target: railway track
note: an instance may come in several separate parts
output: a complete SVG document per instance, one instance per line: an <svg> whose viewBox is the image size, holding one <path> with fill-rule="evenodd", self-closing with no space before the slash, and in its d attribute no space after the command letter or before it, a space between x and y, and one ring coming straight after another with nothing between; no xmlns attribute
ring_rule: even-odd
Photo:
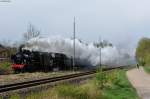
<svg viewBox="0 0 150 99"><path fill-rule="evenodd" d="M0 86L0 93L10 91L16 90L20 89L25 88L36 86L41 84L45 84L54 82L58 81L67 80L72 78L81 77L82 76L94 74L96 71L88 71L86 72L80 73L67 75L63 76L56 77L43 79L36 80L24 82L11 84L5 85Z"/></svg>
<svg viewBox="0 0 150 99"><path fill-rule="evenodd" d="M80 73L73 74L62 76L50 78L41 79L37 80L29 81L17 83L5 85L1 85L0 88L0 93L11 91L20 89L27 88L43 84L47 84L50 83L64 80L68 80L74 78L80 77L93 74L96 73L96 70L91 70L93 71L89 71ZM110 68L108 69L103 69L103 71L109 71L107 70L117 69L115 68ZM119 68L121 67L116 67Z"/></svg>

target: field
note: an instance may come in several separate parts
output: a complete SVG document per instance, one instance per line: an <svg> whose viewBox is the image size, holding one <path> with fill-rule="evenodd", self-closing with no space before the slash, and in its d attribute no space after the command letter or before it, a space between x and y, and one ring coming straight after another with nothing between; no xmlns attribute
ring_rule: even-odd
<svg viewBox="0 0 150 99"><path fill-rule="evenodd" d="M128 80L126 76L126 71L124 70L114 70L110 72L106 72L104 73L100 71L98 71L98 72L93 79L86 82L86 83L79 85L81 84L76 85L68 84L59 85L53 88L49 89L45 91L42 91L38 93L31 93L26 96L25 97L25 98L30 99L139 99L135 90L131 85ZM18 95L15 95L11 96L11 99L20 99L20 96Z"/></svg>

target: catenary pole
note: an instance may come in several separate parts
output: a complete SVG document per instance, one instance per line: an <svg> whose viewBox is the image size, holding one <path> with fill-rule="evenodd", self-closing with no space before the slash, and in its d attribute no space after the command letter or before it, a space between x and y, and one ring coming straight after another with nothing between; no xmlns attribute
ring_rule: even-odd
<svg viewBox="0 0 150 99"><path fill-rule="evenodd" d="M75 64L75 53L76 55L75 50L75 44L76 34L75 36L76 32L76 29L75 31L76 27L75 18L74 16L73 29L73 70L74 72Z"/></svg>
<svg viewBox="0 0 150 99"><path fill-rule="evenodd" d="M101 36L99 38L99 45L100 43L99 50L99 57L100 65L99 63L100 66L100 70L101 68L101 46L102 48Z"/></svg>

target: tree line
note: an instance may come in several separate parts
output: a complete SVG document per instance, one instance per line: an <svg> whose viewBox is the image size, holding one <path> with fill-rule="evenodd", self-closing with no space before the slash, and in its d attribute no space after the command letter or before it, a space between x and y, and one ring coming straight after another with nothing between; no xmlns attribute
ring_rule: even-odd
<svg viewBox="0 0 150 99"><path fill-rule="evenodd" d="M144 66L145 65L150 65L150 38L144 38L140 39L140 41L138 43L138 45L136 49L136 59L139 64Z"/></svg>

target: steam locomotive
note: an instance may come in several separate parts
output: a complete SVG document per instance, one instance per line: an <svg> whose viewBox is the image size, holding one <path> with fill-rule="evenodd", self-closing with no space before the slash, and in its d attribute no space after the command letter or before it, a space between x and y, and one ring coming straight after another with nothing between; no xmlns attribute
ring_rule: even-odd
<svg viewBox="0 0 150 99"><path fill-rule="evenodd" d="M68 58L65 54L59 53L55 53L51 52L51 53L46 52L42 52L34 51L24 50L20 49L20 51L16 53L17 54L11 56L11 59L13 62L12 68L17 72L24 71L33 71L37 70L41 71L45 71L45 72L53 70L59 70L59 69L63 70L66 69L64 70L71 69L72 67L72 58Z"/></svg>

